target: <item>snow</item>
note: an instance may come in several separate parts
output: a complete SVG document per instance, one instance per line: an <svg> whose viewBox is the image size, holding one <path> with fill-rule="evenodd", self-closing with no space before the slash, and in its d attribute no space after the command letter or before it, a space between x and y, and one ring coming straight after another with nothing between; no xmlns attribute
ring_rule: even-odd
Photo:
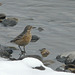
<svg viewBox="0 0 75 75"><path fill-rule="evenodd" d="M75 74L71 73L63 72L59 72L55 71L48 67L44 66L42 62L39 60L35 58L30 57L26 57L28 58L24 58L23 60L12 61L8 61L1 58L0 59L0 75L75 75ZM36 67L40 67L41 66L45 68L45 70L41 70L34 68Z"/></svg>

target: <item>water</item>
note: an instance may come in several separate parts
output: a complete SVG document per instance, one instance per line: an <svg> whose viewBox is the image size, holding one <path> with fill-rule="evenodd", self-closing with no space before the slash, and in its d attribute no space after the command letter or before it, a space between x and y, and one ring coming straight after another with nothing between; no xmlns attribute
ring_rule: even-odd
<svg viewBox="0 0 75 75"><path fill-rule="evenodd" d="M51 51L50 52L51 54L46 58L43 59L48 59L55 60L55 58L58 54L70 51L74 51L75 49L75 0L0 0L0 2L4 5L0 6L0 13L4 13L8 16L17 17L19 20L18 24L16 26L12 27L4 27L0 26L0 44L9 46L13 46L17 47L17 45L9 43L7 43L11 40L23 31L23 30L26 25L30 25L34 26L38 28L39 27L41 27L45 30L41 32L40 32L36 29L32 30L32 34L38 35L40 38L40 40L35 43L31 43L27 46L26 47L27 54L36 54L40 55L38 50L42 48L46 48ZM55 64L54 66L50 66L54 69Z"/></svg>

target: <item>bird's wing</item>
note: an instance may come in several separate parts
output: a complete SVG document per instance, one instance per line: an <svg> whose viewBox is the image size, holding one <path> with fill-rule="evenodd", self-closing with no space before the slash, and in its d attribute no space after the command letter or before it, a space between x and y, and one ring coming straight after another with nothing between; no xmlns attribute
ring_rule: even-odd
<svg viewBox="0 0 75 75"><path fill-rule="evenodd" d="M21 34L17 36L17 37L10 41L11 42L15 42L17 40L21 39L24 34L22 32Z"/></svg>

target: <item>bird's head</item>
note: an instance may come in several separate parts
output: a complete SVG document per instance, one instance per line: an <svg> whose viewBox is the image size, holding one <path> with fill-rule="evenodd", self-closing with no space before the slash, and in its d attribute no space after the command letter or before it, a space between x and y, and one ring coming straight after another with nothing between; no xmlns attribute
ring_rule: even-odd
<svg viewBox="0 0 75 75"><path fill-rule="evenodd" d="M31 30L33 27L31 25L27 25L24 30L23 32L27 32L27 30Z"/></svg>
<svg viewBox="0 0 75 75"><path fill-rule="evenodd" d="M25 30L31 30L33 27L31 25L27 25L25 28Z"/></svg>

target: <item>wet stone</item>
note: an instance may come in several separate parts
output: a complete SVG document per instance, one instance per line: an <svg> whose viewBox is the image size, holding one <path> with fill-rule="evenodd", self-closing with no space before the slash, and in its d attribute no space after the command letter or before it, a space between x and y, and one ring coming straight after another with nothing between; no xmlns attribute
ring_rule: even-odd
<svg viewBox="0 0 75 75"><path fill-rule="evenodd" d="M75 64L75 55L71 54L67 56L66 59L65 64Z"/></svg>
<svg viewBox="0 0 75 75"><path fill-rule="evenodd" d="M68 64L70 65L66 65L65 68L67 70L72 71L70 72L75 73L75 65L73 64Z"/></svg>
<svg viewBox="0 0 75 75"><path fill-rule="evenodd" d="M61 65L63 66L58 66L60 67L56 68L56 71L68 72L72 72L70 71L67 69L65 69L65 66L67 65Z"/></svg>
<svg viewBox="0 0 75 75"><path fill-rule="evenodd" d="M56 68L56 71L63 71L64 73L65 69L65 67L64 69L65 65L61 65L63 66L58 66L60 67Z"/></svg>
<svg viewBox="0 0 75 75"><path fill-rule="evenodd" d="M2 4L3 3L0 3L0 7Z"/></svg>
<svg viewBox="0 0 75 75"><path fill-rule="evenodd" d="M6 17L6 15L2 13L0 13L0 19L5 19Z"/></svg>
<svg viewBox="0 0 75 75"><path fill-rule="evenodd" d="M67 64L75 64L75 51L71 51L73 52L67 52L57 56L56 59L60 62Z"/></svg>
<svg viewBox="0 0 75 75"><path fill-rule="evenodd" d="M35 42L39 40L41 38L36 35L32 35L32 37L31 42Z"/></svg>
<svg viewBox="0 0 75 75"><path fill-rule="evenodd" d="M51 19L53 20L49 20L48 22L54 22L56 20Z"/></svg>
<svg viewBox="0 0 75 75"><path fill-rule="evenodd" d="M40 50L41 54L43 57L47 57L50 53L49 50L45 49L47 48L43 48L41 49Z"/></svg>
<svg viewBox="0 0 75 75"><path fill-rule="evenodd" d="M13 52L14 48L9 47L1 45L0 46L0 56L6 58L12 57L11 56L11 55Z"/></svg>
<svg viewBox="0 0 75 75"><path fill-rule="evenodd" d="M18 23L18 19L16 18L6 18L8 19L4 19L2 22L3 26L7 27L8 26L12 26L12 27L16 25Z"/></svg>
<svg viewBox="0 0 75 75"><path fill-rule="evenodd" d="M40 32L44 30L42 27L39 27L38 29Z"/></svg>
<svg viewBox="0 0 75 75"><path fill-rule="evenodd" d="M37 66L39 67L32 67L33 69L44 70L46 69L42 66Z"/></svg>
<svg viewBox="0 0 75 75"><path fill-rule="evenodd" d="M56 63L52 60L44 60L43 62L45 66L46 66Z"/></svg>
<svg viewBox="0 0 75 75"><path fill-rule="evenodd" d="M14 58L11 57L10 60L21 60L27 57L31 57L36 58L43 62L42 56L41 58L39 55L26 55L24 56L20 56L18 59Z"/></svg>
<svg viewBox="0 0 75 75"><path fill-rule="evenodd" d="M64 63L65 62L67 58L64 56L61 57L61 55L59 55L56 57L57 61Z"/></svg>
<svg viewBox="0 0 75 75"><path fill-rule="evenodd" d="M71 64L67 65L63 65L57 68L56 67L56 71L57 71L70 72L75 73L75 65Z"/></svg>

